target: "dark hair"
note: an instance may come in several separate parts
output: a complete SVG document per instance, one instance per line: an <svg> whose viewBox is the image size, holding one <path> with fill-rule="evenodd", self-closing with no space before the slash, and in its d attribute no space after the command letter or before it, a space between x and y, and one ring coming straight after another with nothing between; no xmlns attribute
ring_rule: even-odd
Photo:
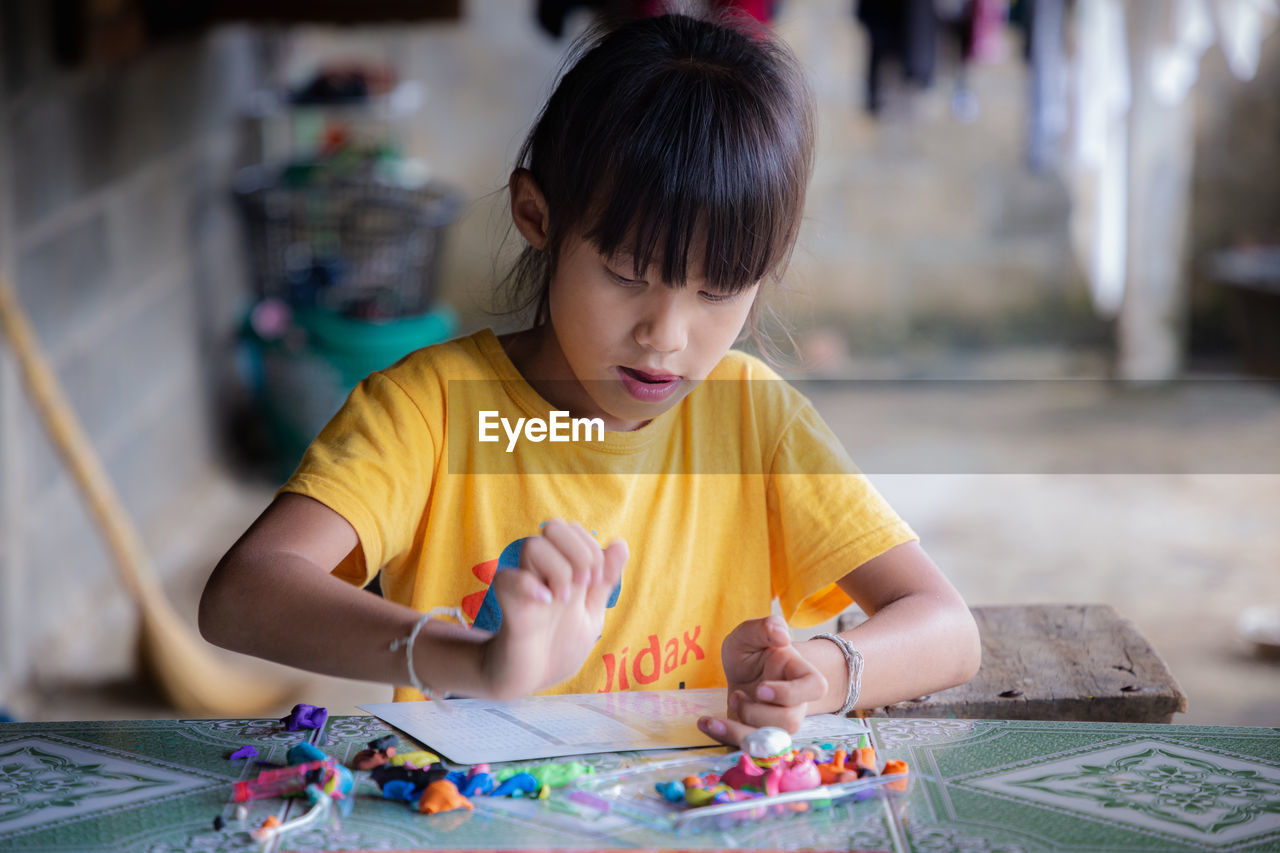
<svg viewBox="0 0 1280 853"><path fill-rule="evenodd" d="M690 254L699 241L708 287L731 294L782 271L795 243L813 158L814 123L811 97L801 69L791 51L763 27L727 17L711 20L666 14L587 34L570 55L571 68L564 74L521 148L516 167L527 169L546 199L550 217L546 251L526 247L504 282L514 311L536 305L535 323L547 320L549 282L565 235L578 231L606 257L630 253L638 277L654 260L661 263L661 280L684 286Z"/></svg>

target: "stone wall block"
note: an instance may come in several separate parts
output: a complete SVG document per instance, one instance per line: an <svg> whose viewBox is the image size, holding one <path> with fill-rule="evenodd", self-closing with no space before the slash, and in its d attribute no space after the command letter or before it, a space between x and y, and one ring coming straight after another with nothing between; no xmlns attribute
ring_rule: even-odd
<svg viewBox="0 0 1280 853"><path fill-rule="evenodd" d="M99 214L72 225L24 252L18 259L15 286L43 347L49 351L56 351L67 341L82 332L88 322L106 310L117 296L117 283L112 269L106 218Z"/></svg>

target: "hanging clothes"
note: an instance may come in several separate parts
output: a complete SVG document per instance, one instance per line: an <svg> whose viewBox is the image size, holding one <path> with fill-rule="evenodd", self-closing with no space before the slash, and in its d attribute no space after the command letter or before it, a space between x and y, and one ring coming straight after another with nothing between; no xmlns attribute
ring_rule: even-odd
<svg viewBox="0 0 1280 853"><path fill-rule="evenodd" d="M1128 46L1139 41L1126 32L1127 3L1122 0L1078 0L1076 7L1077 50L1074 67L1074 137L1072 241L1085 269L1096 310L1105 317L1118 315L1125 295L1128 228L1128 126L1132 87L1146 86L1157 99L1172 106L1188 96L1198 76L1200 59L1211 44L1220 43L1234 76L1245 81L1255 74L1261 45L1280 16L1280 4L1273 0L1171 0L1163 8L1162 31L1155 40L1141 39L1148 47L1131 61ZM1141 72L1138 79L1131 79L1131 68Z"/></svg>
<svg viewBox="0 0 1280 853"><path fill-rule="evenodd" d="M866 109L873 114L878 113L883 105L884 65L891 61L899 61L904 79L921 87L932 85L936 69L939 24L933 0L856 0L855 16L867 31L869 43L866 89Z"/></svg>

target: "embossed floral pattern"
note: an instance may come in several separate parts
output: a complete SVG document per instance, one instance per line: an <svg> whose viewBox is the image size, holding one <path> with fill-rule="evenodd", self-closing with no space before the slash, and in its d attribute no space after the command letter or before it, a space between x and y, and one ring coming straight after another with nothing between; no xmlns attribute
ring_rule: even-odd
<svg viewBox="0 0 1280 853"><path fill-rule="evenodd" d="M1229 828L1246 824L1264 814L1280 814L1280 780L1265 777L1257 770L1225 767L1184 754L1154 746L1113 759L1105 764L1082 763L1077 768L1014 781L1012 785L1091 801L1105 809L1128 809L1164 822L1189 828L1213 836Z"/></svg>
<svg viewBox="0 0 1280 853"><path fill-rule="evenodd" d="M101 764L79 764L65 757L34 746L23 746L0 755L0 824L18 819L45 808L56 807L78 808L91 798L124 794L165 786L165 781L125 772L108 770Z"/></svg>

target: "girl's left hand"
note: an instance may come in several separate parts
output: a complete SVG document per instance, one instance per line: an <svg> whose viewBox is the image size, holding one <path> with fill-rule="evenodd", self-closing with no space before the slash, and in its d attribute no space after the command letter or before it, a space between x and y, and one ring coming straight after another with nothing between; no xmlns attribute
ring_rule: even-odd
<svg viewBox="0 0 1280 853"><path fill-rule="evenodd" d="M744 621L726 637L721 650L722 663L728 684L728 713L726 718L704 717L697 722L704 733L726 744L738 746L744 736L756 728L772 725L794 733L807 715L809 703L818 702L827 695L828 681L793 645L786 625L778 616Z"/></svg>

